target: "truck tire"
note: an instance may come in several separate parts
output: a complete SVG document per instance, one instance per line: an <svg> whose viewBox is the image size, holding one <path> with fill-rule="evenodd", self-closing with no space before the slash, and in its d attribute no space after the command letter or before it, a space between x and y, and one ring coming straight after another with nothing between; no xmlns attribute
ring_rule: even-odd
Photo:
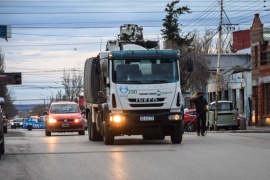
<svg viewBox="0 0 270 180"><path fill-rule="evenodd" d="M113 145L114 143L114 136L112 132L112 131L107 123L104 123L104 134L103 138L105 146L106 145Z"/></svg>
<svg viewBox="0 0 270 180"><path fill-rule="evenodd" d="M174 144L180 144L182 142L183 132L182 133L183 129L182 126L174 126L172 129L171 138L171 142Z"/></svg>
<svg viewBox="0 0 270 180"><path fill-rule="evenodd" d="M90 137L92 141L101 141L102 139L102 138L101 134L97 131L96 124L97 123L90 122L90 129L89 127L90 131Z"/></svg>
<svg viewBox="0 0 270 180"><path fill-rule="evenodd" d="M92 134L91 128L91 124L92 120L88 118L88 122L87 120L88 126L88 137L89 141L90 141L94 140L92 138L91 132Z"/></svg>

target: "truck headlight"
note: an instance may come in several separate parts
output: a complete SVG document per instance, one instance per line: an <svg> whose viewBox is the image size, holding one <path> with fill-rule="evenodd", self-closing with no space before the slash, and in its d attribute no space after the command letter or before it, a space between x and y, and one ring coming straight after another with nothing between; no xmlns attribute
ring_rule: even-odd
<svg viewBox="0 0 270 180"><path fill-rule="evenodd" d="M174 114L176 115L169 115L168 118L170 120L181 120L181 116L178 114Z"/></svg>
<svg viewBox="0 0 270 180"><path fill-rule="evenodd" d="M122 121L122 117L118 115L112 115L114 116L110 116L110 120L111 122L115 122L118 123Z"/></svg>

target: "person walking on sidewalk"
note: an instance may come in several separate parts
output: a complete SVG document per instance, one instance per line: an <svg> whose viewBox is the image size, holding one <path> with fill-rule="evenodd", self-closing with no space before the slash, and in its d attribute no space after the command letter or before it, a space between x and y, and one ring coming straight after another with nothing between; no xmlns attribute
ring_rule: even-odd
<svg viewBox="0 0 270 180"><path fill-rule="evenodd" d="M190 100L195 103L196 112L197 130L197 135L200 136L200 133L203 137L205 135L206 125L206 118L207 106L208 104L206 100L203 96L204 93L200 91L198 92L196 92Z"/></svg>

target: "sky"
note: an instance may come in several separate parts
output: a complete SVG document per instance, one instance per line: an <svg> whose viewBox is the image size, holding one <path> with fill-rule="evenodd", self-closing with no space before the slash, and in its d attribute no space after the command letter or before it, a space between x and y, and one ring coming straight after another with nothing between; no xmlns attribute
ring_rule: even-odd
<svg viewBox="0 0 270 180"><path fill-rule="evenodd" d="M124 24L136 24L143 27L144 38L147 40L162 40L161 29L163 29L162 20L166 15L165 9L167 4L172 1L162 0L137 0L135 1L125 0L36 0L0 0L0 25L10 25L12 30L12 37L7 40L0 38L0 47L5 56L6 69L5 72L22 72L22 85L9 85L8 87L12 93L15 100L14 104L40 104L49 102L49 97L54 96L59 90L63 91L62 80L64 70L73 70L83 74L84 63L86 59L97 55L100 51L104 51L107 40L115 40L119 32L120 26ZM223 0L223 28L224 32L231 31L229 32L250 29L255 13L259 13L262 22L265 28L270 28L270 5L269 0ZM189 6L191 13L182 15L178 18L182 36L195 30L202 35L206 29L216 32L220 21L220 1L212 0L181 0L176 7Z"/></svg>

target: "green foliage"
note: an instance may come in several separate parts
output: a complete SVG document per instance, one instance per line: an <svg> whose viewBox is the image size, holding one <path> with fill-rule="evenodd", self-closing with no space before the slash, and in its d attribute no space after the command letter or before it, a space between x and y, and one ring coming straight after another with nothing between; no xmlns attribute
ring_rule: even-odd
<svg viewBox="0 0 270 180"><path fill-rule="evenodd" d="M165 10L167 13L166 17L163 20L163 25L165 29L163 29L161 30L163 38L166 40L169 40L175 43L179 46L184 45L188 45L191 43L192 39L193 38L188 38L188 35L184 37L181 37L180 35L181 31L179 27L178 18L179 20L180 15L187 13L191 13L189 8L187 6L179 7L175 7L179 2L181 0L177 0L170 3L168 3L166 8L165 9Z"/></svg>

